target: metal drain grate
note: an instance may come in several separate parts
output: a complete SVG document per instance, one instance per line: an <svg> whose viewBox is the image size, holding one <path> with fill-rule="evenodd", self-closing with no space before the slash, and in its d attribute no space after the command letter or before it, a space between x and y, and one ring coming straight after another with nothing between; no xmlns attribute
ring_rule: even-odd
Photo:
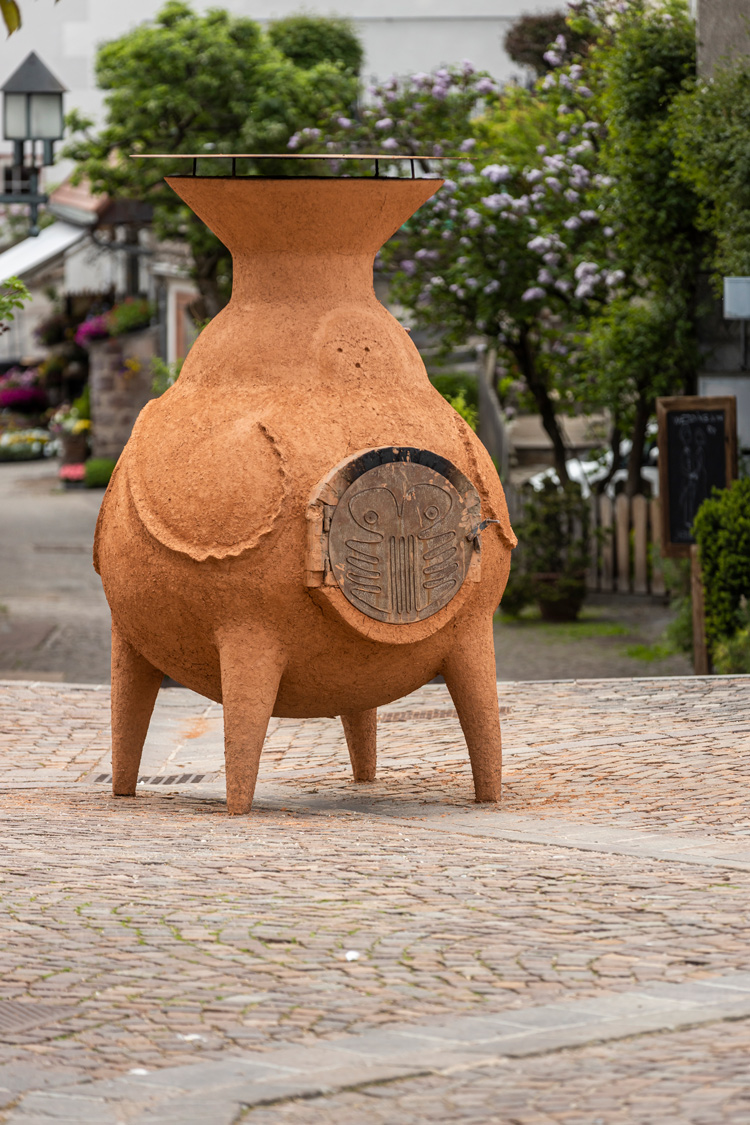
<svg viewBox="0 0 750 1125"><path fill-rule="evenodd" d="M198 783L207 778L211 778L216 775L210 774L187 774L163 776L162 775L148 776L139 776L138 780L138 784L160 784L165 785ZM112 773L98 775L94 780L95 783L110 783L112 780Z"/></svg>
<svg viewBox="0 0 750 1125"><path fill-rule="evenodd" d="M17 1001L7 1000L0 1002L0 1038L6 1035L25 1031L43 1025L55 1023L72 1014L72 1009Z"/></svg>
<svg viewBox="0 0 750 1125"><path fill-rule="evenodd" d="M414 720L453 719L457 717L457 713L455 708L433 708L431 709L414 709L395 712L383 712L378 714L378 718L379 722L396 722Z"/></svg>
<svg viewBox="0 0 750 1125"><path fill-rule="evenodd" d="M456 708L433 708L431 709L416 709L393 712L385 712L379 713L378 718L380 722L394 722L416 720L453 719L457 718ZM509 714L510 707L499 707L500 714Z"/></svg>

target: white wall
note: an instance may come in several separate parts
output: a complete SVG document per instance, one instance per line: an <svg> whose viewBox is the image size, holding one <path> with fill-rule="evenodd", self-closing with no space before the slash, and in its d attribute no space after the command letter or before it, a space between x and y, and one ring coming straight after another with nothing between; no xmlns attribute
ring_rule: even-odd
<svg viewBox="0 0 750 1125"><path fill-rule="evenodd" d="M502 49L502 41L507 28L521 13L563 8L564 0L192 0L196 11L219 7L263 21L303 10L324 15L335 13L353 18L366 50L363 75L380 77L432 69L445 63L458 63L467 58L499 79L507 80L516 70ZM152 19L162 6L161 0L75 0L23 0L23 25L20 31L0 42L0 86L32 49L69 89L65 108L75 107L95 117L101 113L102 95L95 87L94 62L97 44L115 38L144 20ZM0 140L0 153L10 149Z"/></svg>
<svg viewBox="0 0 750 1125"><path fill-rule="evenodd" d="M119 292L123 291L125 283L123 255L110 252L96 246L88 236L65 254L64 290L73 294L89 290L100 292L113 287Z"/></svg>

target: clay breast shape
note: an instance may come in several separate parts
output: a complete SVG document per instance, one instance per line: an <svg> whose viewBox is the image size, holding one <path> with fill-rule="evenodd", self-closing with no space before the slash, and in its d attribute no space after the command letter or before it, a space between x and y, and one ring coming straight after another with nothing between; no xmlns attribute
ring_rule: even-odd
<svg viewBox="0 0 750 1125"><path fill-rule="evenodd" d="M171 423L156 404L143 411L123 456L132 500L145 527L162 545L199 561L237 556L253 548L271 531L285 499L287 484L283 455L278 439L264 420L213 404L210 417L193 416L183 407L178 425Z"/></svg>

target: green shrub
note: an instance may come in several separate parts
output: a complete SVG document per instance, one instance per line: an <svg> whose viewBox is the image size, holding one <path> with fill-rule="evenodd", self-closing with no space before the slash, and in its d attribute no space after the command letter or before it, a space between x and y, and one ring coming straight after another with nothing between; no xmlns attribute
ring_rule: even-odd
<svg viewBox="0 0 750 1125"><path fill-rule="evenodd" d="M89 488L97 488L106 487L109 482L116 465L116 460L108 458L92 458L85 462L85 485Z"/></svg>
<svg viewBox="0 0 750 1125"><path fill-rule="evenodd" d="M297 66L303 69L310 69L321 64L339 63L344 70L354 74L359 74L365 52L351 21L343 18L318 16L303 12L272 21L268 29L268 34L272 44Z"/></svg>
<svg viewBox="0 0 750 1125"><path fill-rule="evenodd" d="M150 324L154 314L154 305L146 298L129 297L120 303L115 305L106 315L107 325L111 336L116 337L145 328Z"/></svg>
<svg viewBox="0 0 750 1125"><path fill-rule="evenodd" d="M585 573L589 560L589 506L582 496L580 487L572 482L563 487L548 478L539 490L528 490L522 519L516 528L519 544L511 580L501 603L501 610L514 616L532 600L537 602L544 618L555 621L575 620L585 599Z"/></svg>
<svg viewBox="0 0 750 1125"><path fill-rule="evenodd" d="M500 605L501 612L505 615L514 618L518 617L525 607L532 603L534 599L532 586L529 576L522 571L519 566L512 564L510 575Z"/></svg>
<svg viewBox="0 0 750 1125"><path fill-rule="evenodd" d="M455 396L445 395L443 396L462 418L465 420L472 430L476 430L478 419L478 410L467 402L463 390Z"/></svg>
<svg viewBox="0 0 750 1125"><path fill-rule="evenodd" d="M91 420L90 391L90 385L87 383L79 397L75 399L72 405L76 413L79 420Z"/></svg>
<svg viewBox="0 0 750 1125"><path fill-rule="evenodd" d="M157 397L161 395L174 384L179 376L184 362L184 358L179 358L169 364L159 357L153 357L151 363L153 379L152 384L152 392Z"/></svg>
<svg viewBox="0 0 750 1125"><path fill-rule="evenodd" d="M739 628L733 636L720 639L715 645L713 653L713 670L720 674L750 674L750 618L744 627Z"/></svg>
<svg viewBox="0 0 750 1125"><path fill-rule="evenodd" d="M665 585L670 594L670 607L675 615L666 627L666 638L668 643L674 650L691 654L693 649L692 603L691 590L691 568L689 559L663 559L663 570Z"/></svg>
<svg viewBox="0 0 750 1125"><path fill-rule="evenodd" d="M743 627L744 599L750 597L750 478L734 481L728 489L714 490L711 497L704 501L695 518L693 532L699 546L704 588L706 637L711 656L717 643L731 637Z"/></svg>
<svg viewBox="0 0 750 1125"><path fill-rule="evenodd" d="M443 372L429 376L433 386L445 397L450 401L461 394L468 405L478 411L478 385L476 377L468 373L452 372Z"/></svg>

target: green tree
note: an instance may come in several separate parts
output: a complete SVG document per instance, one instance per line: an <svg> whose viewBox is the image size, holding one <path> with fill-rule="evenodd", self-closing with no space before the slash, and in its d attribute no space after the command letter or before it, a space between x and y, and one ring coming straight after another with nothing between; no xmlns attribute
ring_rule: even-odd
<svg viewBox="0 0 750 1125"><path fill-rule="evenodd" d="M384 261L394 269L393 294L422 326L438 329L446 346L461 345L479 332L498 348L500 375L521 377L552 442L558 476L565 482L567 451L558 415L581 408L608 408L614 418L613 443L618 453L621 433L632 436L630 492L638 490L646 430L657 394L681 390L695 370L695 282L701 241L695 229L696 196L677 176L669 109L695 62L693 27L683 0L667 0L658 8L639 0L623 4L585 3L543 54L548 71L532 90L498 89L489 77L477 74L470 65L389 81L373 89L356 119L331 121L323 138L331 147L457 158L457 163L434 166L424 158L423 170L441 170L449 179L442 191L411 220L385 250ZM321 134L305 129L290 140L292 147L320 147ZM584 53L571 54L571 42Z"/></svg>
<svg viewBox="0 0 750 1125"><path fill-rule="evenodd" d="M714 237L713 264L717 286L724 275L750 275L750 60L742 59L730 67L717 69L711 82L696 80L678 98L672 111L677 135L677 153L683 178L698 194L701 200L700 225Z"/></svg>
<svg viewBox="0 0 750 1125"><path fill-rule="evenodd" d="M16 277L12 277L0 283L0 334L9 330L9 322L13 320L17 309L22 308L25 303L31 300L31 295L25 283Z"/></svg>
<svg viewBox="0 0 750 1125"><path fill-rule="evenodd" d="M269 37L274 46L299 67L309 69L327 62L341 63L346 71L356 75L360 72L364 55L363 47L350 21L336 17L326 18L303 14L298 14L274 21L269 25Z"/></svg>
<svg viewBox="0 0 750 1125"><path fill-rule="evenodd" d="M554 64L546 58L551 44L561 35L565 37L572 52L576 54L584 54L588 43L584 34L572 36L566 12L561 10L544 13L525 14L512 24L505 35L504 46L509 57L518 64L531 67L538 76L542 76L554 68Z"/></svg>
<svg viewBox="0 0 750 1125"><path fill-rule="evenodd" d="M691 385L697 367L696 314L696 284L704 243L697 227L699 201L693 189L680 178L676 151L678 140L671 109L695 68L695 28L683 0L667 0L657 10L640 0L632 0L615 24L601 23L598 41L588 57L603 120L607 123L599 151L600 197L597 204L612 230L616 256L626 280L618 300L600 312L588 328L582 369L590 377L580 393L585 400L610 408L615 420L615 434L629 433L632 441L627 489L629 496L640 490L640 470L647 429L658 394L678 393Z"/></svg>
<svg viewBox="0 0 750 1125"><path fill-rule="evenodd" d="M169 0L154 20L99 48L96 65L97 82L106 92L106 123L97 133L92 122L73 112L67 124L79 134L64 153L77 162L76 179L88 178L95 192L147 200L154 206L154 227L161 238L186 240L192 256L194 276L203 301L196 314L202 318L215 316L228 298L231 272L230 254L162 180L179 168L173 160L130 160L131 153L284 152L290 137L302 123L311 124L356 101L357 79L337 56L340 27L335 20L331 60L300 67L276 47L256 22L217 9L198 16L184 0ZM245 173L278 173L278 161L246 161L240 169Z"/></svg>
<svg viewBox="0 0 750 1125"><path fill-rule="evenodd" d="M553 444L558 475L567 481L566 450L555 403L556 370L569 362L559 326L580 316L592 301L601 302L620 276L591 262L592 245L601 243L597 213L586 206L596 149L588 133L600 125L588 120L584 107L592 100L578 65L566 69L564 90L555 83L533 93L512 87L500 92L495 81L466 64L392 80L373 88L357 119L331 120L326 134L329 145L355 151L413 154L426 172L436 170L430 159L448 157L456 162L441 166L448 178L441 192L418 212L384 251L384 263L395 270L392 296L411 311L418 325L439 329L445 347L463 344L478 332L490 337L525 381ZM292 146L320 146L318 131L304 130L289 141Z"/></svg>

